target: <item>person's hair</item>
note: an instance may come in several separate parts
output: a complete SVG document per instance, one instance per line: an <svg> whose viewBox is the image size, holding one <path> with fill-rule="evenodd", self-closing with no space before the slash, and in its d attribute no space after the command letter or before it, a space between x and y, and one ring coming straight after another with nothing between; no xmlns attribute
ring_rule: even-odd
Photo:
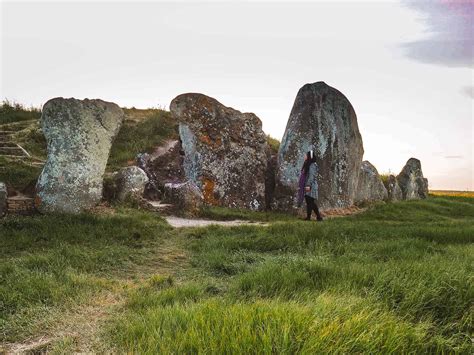
<svg viewBox="0 0 474 355"><path fill-rule="evenodd" d="M312 163L316 162L316 157L314 153L314 151L308 151L306 154L307 158L304 163L302 169L303 169L305 174L308 174L309 168L311 164ZM311 156L312 154L312 158Z"/></svg>

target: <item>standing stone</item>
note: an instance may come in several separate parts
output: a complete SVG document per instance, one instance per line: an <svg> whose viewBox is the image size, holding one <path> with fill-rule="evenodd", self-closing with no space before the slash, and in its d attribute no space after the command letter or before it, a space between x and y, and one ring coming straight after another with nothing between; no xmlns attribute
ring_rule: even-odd
<svg viewBox="0 0 474 355"><path fill-rule="evenodd" d="M223 105L213 98L200 94L191 93L178 96L169 104L172 115L179 120L179 131L184 157L183 165L186 178L196 184L203 193L204 200L207 204L256 210L265 208L265 177L267 166L267 159L266 152L268 148L260 119L254 113L243 113Z"/></svg>
<svg viewBox="0 0 474 355"><path fill-rule="evenodd" d="M355 201L357 203L367 202L382 201L388 199L388 193L376 168L368 161L363 161L360 168L359 180L358 184L357 193Z"/></svg>
<svg viewBox="0 0 474 355"><path fill-rule="evenodd" d="M400 173L397 177L397 180L402 192L403 199L407 200L418 199L425 199L428 195L428 180L422 176L423 174L420 160L414 158L410 158Z"/></svg>
<svg viewBox="0 0 474 355"><path fill-rule="evenodd" d="M402 191L395 176L390 174L387 180L387 184L388 200L391 201L399 201L403 199L403 196Z"/></svg>
<svg viewBox="0 0 474 355"><path fill-rule="evenodd" d="M46 162L36 186L36 206L42 212L78 213L83 210L95 206L100 200L102 195L103 177L112 142L119 130L123 120L124 114L120 107L115 104L99 100L84 100L57 98L47 101L43 108L42 119L42 129L46 138L48 154Z"/></svg>
<svg viewBox="0 0 474 355"><path fill-rule="evenodd" d="M8 196L6 184L2 182L0 182L0 217L4 216L6 214L7 210L7 198Z"/></svg>
<svg viewBox="0 0 474 355"><path fill-rule="evenodd" d="M364 150L361 136L359 132L356 114L350 102L342 93L322 82L318 82L311 84L306 84L300 89L296 97L279 150L275 202L276 208L287 209L294 207L300 172L306 151L314 149L319 169L319 204L322 209L346 207L353 204L357 190L358 178Z"/></svg>
<svg viewBox="0 0 474 355"><path fill-rule="evenodd" d="M140 168L136 166L131 166L129 167L125 167L119 170L114 177L115 183L117 190L116 197L119 201L123 201L129 198L139 198L143 196L145 189L147 182L148 184L149 179L144 171Z"/></svg>

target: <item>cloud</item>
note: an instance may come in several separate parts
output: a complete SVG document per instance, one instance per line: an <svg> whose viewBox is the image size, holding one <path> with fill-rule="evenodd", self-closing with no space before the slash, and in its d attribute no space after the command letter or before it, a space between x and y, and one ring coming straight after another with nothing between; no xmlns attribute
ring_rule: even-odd
<svg viewBox="0 0 474 355"><path fill-rule="evenodd" d="M461 155L452 155L448 156L444 156L445 159L461 159L464 157Z"/></svg>
<svg viewBox="0 0 474 355"><path fill-rule="evenodd" d="M463 87L462 90L463 93L472 99L474 99L474 86L465 86L467 87Z"/></svg>
<svg viewBox="0 0 474 355"><path fill-rule="evenodd" d="M404 0L403 4L423 15L422 19L426 26L429 34L427 38L401 44L407 56L415 60L428 63L451 67L474 67L474 61L473 55L474 41L473 27L474 19L474 0L442 0L424 1Z"/></svg>

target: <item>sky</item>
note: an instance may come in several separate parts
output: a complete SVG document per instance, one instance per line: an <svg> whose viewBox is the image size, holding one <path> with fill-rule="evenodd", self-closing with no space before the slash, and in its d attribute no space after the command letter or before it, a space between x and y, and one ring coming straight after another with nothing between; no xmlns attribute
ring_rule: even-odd
<svg viewBox="0 0 474 355"><path fill-rule="evenodd" d="M323 81L341 91L351 102L357 114L365 149L364 159L375 165L380 173L399 173L410 156L420 159L431 189L474 190L473 57L474 0L380 1L227 2L91 1L77 2L1 1L0 98L38 107L52 97L99 98L127 107L168 107L173 97L186 92L197 92L212 96L224 104L244 112L253 112L262 120L264 132L281 140L297 91L306 83Z"/></svg>

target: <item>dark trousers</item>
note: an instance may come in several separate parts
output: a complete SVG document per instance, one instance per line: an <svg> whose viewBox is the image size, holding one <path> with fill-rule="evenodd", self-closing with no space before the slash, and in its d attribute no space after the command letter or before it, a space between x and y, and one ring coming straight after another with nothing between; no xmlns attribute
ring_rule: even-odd
<svg viewBox="0 0 474 355"><path fill-rule="evenodd" d="M320 214L319 210L315 202L315 199L309 196L305 195L305 199L307 207L307 219L310 219L311 217L312 212L313 210L316 214L318 220L321 220L322 218Z"/></svg>

